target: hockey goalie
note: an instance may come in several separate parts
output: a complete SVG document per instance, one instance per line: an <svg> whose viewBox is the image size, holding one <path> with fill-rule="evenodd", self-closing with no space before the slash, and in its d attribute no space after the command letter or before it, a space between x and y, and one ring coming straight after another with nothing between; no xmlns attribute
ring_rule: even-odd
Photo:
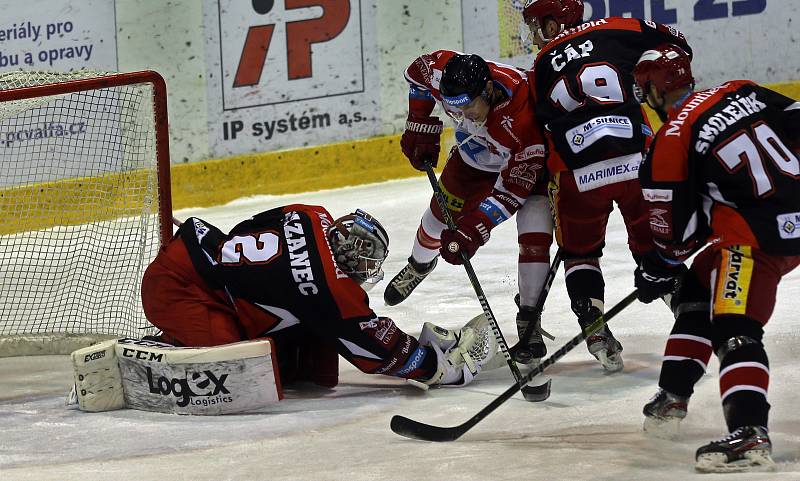
<svg viewBox="0 0 800 481"><path fill-rule="evenodd" d="M401 377L417 387L445 386L458 387L470 383L494 358L499 348L484 315L477 316L460 329L449 330L425 321L419 339L402 331L390 318L376 315L370 307L367 290L383 278L382 265L388 253L388 233L378 221L361 209L335 220L324 207L295 204L267 210L241 222L227 234L202 219L189 218L146 270L142 285L142 303L147 319L163 333L148 342L128 339L112 341L72 353L76 380L75 399L83 410L98 411L128 407L145 410L186 414L221 414L255 410L281 400L284 385L306 380L331 389L338 384L338 359L340 355L364 373Z"/></svg>

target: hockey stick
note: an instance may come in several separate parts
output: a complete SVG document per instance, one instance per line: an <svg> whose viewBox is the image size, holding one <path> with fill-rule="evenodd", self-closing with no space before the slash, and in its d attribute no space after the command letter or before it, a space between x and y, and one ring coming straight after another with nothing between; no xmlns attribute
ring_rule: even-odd
<svg viewBox="0 0 800 481"><path fill-rule="evenodd" d="M545 282L542 287L534 310L537 315L541 316L546 299L549 293L549 291L562 259L562 252L560 247L556 253L551 263ZM529 323L519 340L517 345L512 347L510 351L513 351L520 346L526 345L532 334L535 326L535 323Z"/></svg>
<svg viewBox="0 0 800 481"><path fill-rule="evenodd" d="M459 438L515 394L528 381L556 362L588 337L598 331L609 321L636 299L637 291L635 290L615 305L604 315L599 316L596 320L539 365L518 382L510 387L494 400L462 424L451 427L440 427L423 423L398 415L392 417L390 427L395 433L408 438L437 442L453 441Z"/></svg>
<svg viewBox="0 0 800 481"><path fill-rule="evenodd" d="M511 357L507 344L489 305L484 292L478 280L470 261L462 250L461 257L467 274L499 346L517 383L521 382L522 376L516 364ZM435 174L431 165L426 162L425 169L436 199L446 223L450 229L457 230L451 215ZM532 402L538 402L547 399L550 394L550 379L544 384L537 386L527 386L523 383L522 392L525 399Z"/></svg>

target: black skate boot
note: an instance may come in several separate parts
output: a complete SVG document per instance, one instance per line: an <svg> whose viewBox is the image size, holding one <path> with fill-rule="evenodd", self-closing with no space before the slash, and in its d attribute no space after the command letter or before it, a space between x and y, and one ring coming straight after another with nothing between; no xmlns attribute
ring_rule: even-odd
<svg viewBox="0 0 800 481"><path fill-rule="evenodd" d="M696 470L704 472L766 471L774 469L774 462L771 457L771 443L766 429L759 426L744 426L738 428L727 436L717 441L712 442L699 448L696 453Z"/></svg>
<svg viewBox="0 0 800 481"><path fill-rule="evenodd" d="M511 351L513 359L518 363L532 365L534 368L542 358L546 356L547 352L546 346L543 340L542 332L540 327L541 319L541 313L532 307L519 305L519 295L514 299L519 309L516 319L517 329L520 341ZM531 322L534 326L526 343L522 344L523 336Z"/></svg>
<svg viewBox="0 0 800 481"><path fill-rule="evenodd" d="M679 428L679 423L686 417L689 398L676 395L662 389L658 391L643 408L643 412L645 419L643 429L647 432L657 437L663 437L668 438L673 437L678 434Z"/></svg>
<svg viewBox="0 0 800 481"><path fill-rule="evenodd" d="M409 257L407 265L395 276L391 280L384 293L384 299L386 304L392 306L400 303L405 300L426 276L435 268L438 258L434 258L431 262L423 264L418 263Z"/></svg>
<svg viewBox="0 0 800 481"><path fill-rule="evenodd" d="M610 373L617 372L623 369L624 366L621 354L622 346L613 335L607 325L604 325L602 329L589 336L586 340L588 351L596 358L600 361L604 369ZM603 314L597 306L593 305L590 299L581 299L573 303L572 309L578 317L578 322L583 330Z"/></svg>

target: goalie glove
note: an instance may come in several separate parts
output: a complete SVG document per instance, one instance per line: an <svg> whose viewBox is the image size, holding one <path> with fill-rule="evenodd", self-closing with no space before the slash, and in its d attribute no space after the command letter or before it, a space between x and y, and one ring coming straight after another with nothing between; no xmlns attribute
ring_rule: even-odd
<svg viewBox="0 0 800 481"><path fill-rule="evenodd" d="M476 252L478 248L486 243L490 237L490 230L495 226L486 215L480 211L474 211L464 216L458 220L455 230L449 229L442 231L441 236L441 244L440 253L443 259L450 264L459 265L463 263L462 252L467 259L470 259Z"/></svg>
<svg viewBox="0 0 800 481"><path fill-rule="evenodd" d="M497 356L499 347L485 315L481 314L471 319L459 332L445 329L428 322L425 323L419 340L421 345L431 347L437 356L437 370L431 378L426 380L407 380L415 386L426 390L428 386L459 387L467 385L483 370L492 368L492 361Z"/></svg>
<svg viewBox="0 0 800 481"><path fill-rule="evenodd" d="M419 117L410 112L407 119L404 132L399 143L404 154L409 160L412 166L417 170L424 171L426 163L435 168L437 164L440 150L440 136L443 129L443 124L438 117Z"/></svg>

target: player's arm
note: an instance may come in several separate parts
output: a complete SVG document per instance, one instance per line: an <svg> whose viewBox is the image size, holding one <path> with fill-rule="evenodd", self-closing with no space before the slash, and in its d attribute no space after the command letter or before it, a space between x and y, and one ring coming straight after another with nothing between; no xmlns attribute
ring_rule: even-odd
<svg viewBox="0 0 800 481"><path fill-rule="evenodd" d="M444 125L439 118L431 115L437 102L432 92L433 88L432 84L434 57L437 52L417 57L405 71L405 77L409 85L409 112L400 144L403 152L413 167L419 170L424 170L426 162L436 166L440 150L440 136Z"/></svg>
<svg viewBox="0 0 800 481"><path fill-rule="evenodd" d="M706 226L705 217L698 199L689 165L687 139L683 137L678 138L659 135L649 151L639 170L639 177L645 201L649 211L649 222L657 252L666 263L678 265L704 245L708 233Z"/></svg>
<svg viewBox="0 0 800 481"><path fill-rule="evenodd" d="M539 183L546 182L545 155L544 141L534 120L531 109L526 109L513 116L513 122L508 122L503 126L489 126L489 133L503 144L512 147L509 160L500 173L493 189L474 211L467 213L457 221L456 231L448 229L442 232L442 248L440 252L444 260L452 264L462 264L461 251L465 253L468 258L475 254L478 248L489 240L491 230L514 215L521 207ZM514 130L507 131L510 125L514 126Z"/></svg>
<svg viewBox="0 0 800 481"><path fill-rule="evenodd" d="M692 57L693 53L683 33L673 27L650 21L640 20L642 31L642 42L640 43L644 50L656 47L661 44L667 43L676 45L680 47Z"/></svg>

